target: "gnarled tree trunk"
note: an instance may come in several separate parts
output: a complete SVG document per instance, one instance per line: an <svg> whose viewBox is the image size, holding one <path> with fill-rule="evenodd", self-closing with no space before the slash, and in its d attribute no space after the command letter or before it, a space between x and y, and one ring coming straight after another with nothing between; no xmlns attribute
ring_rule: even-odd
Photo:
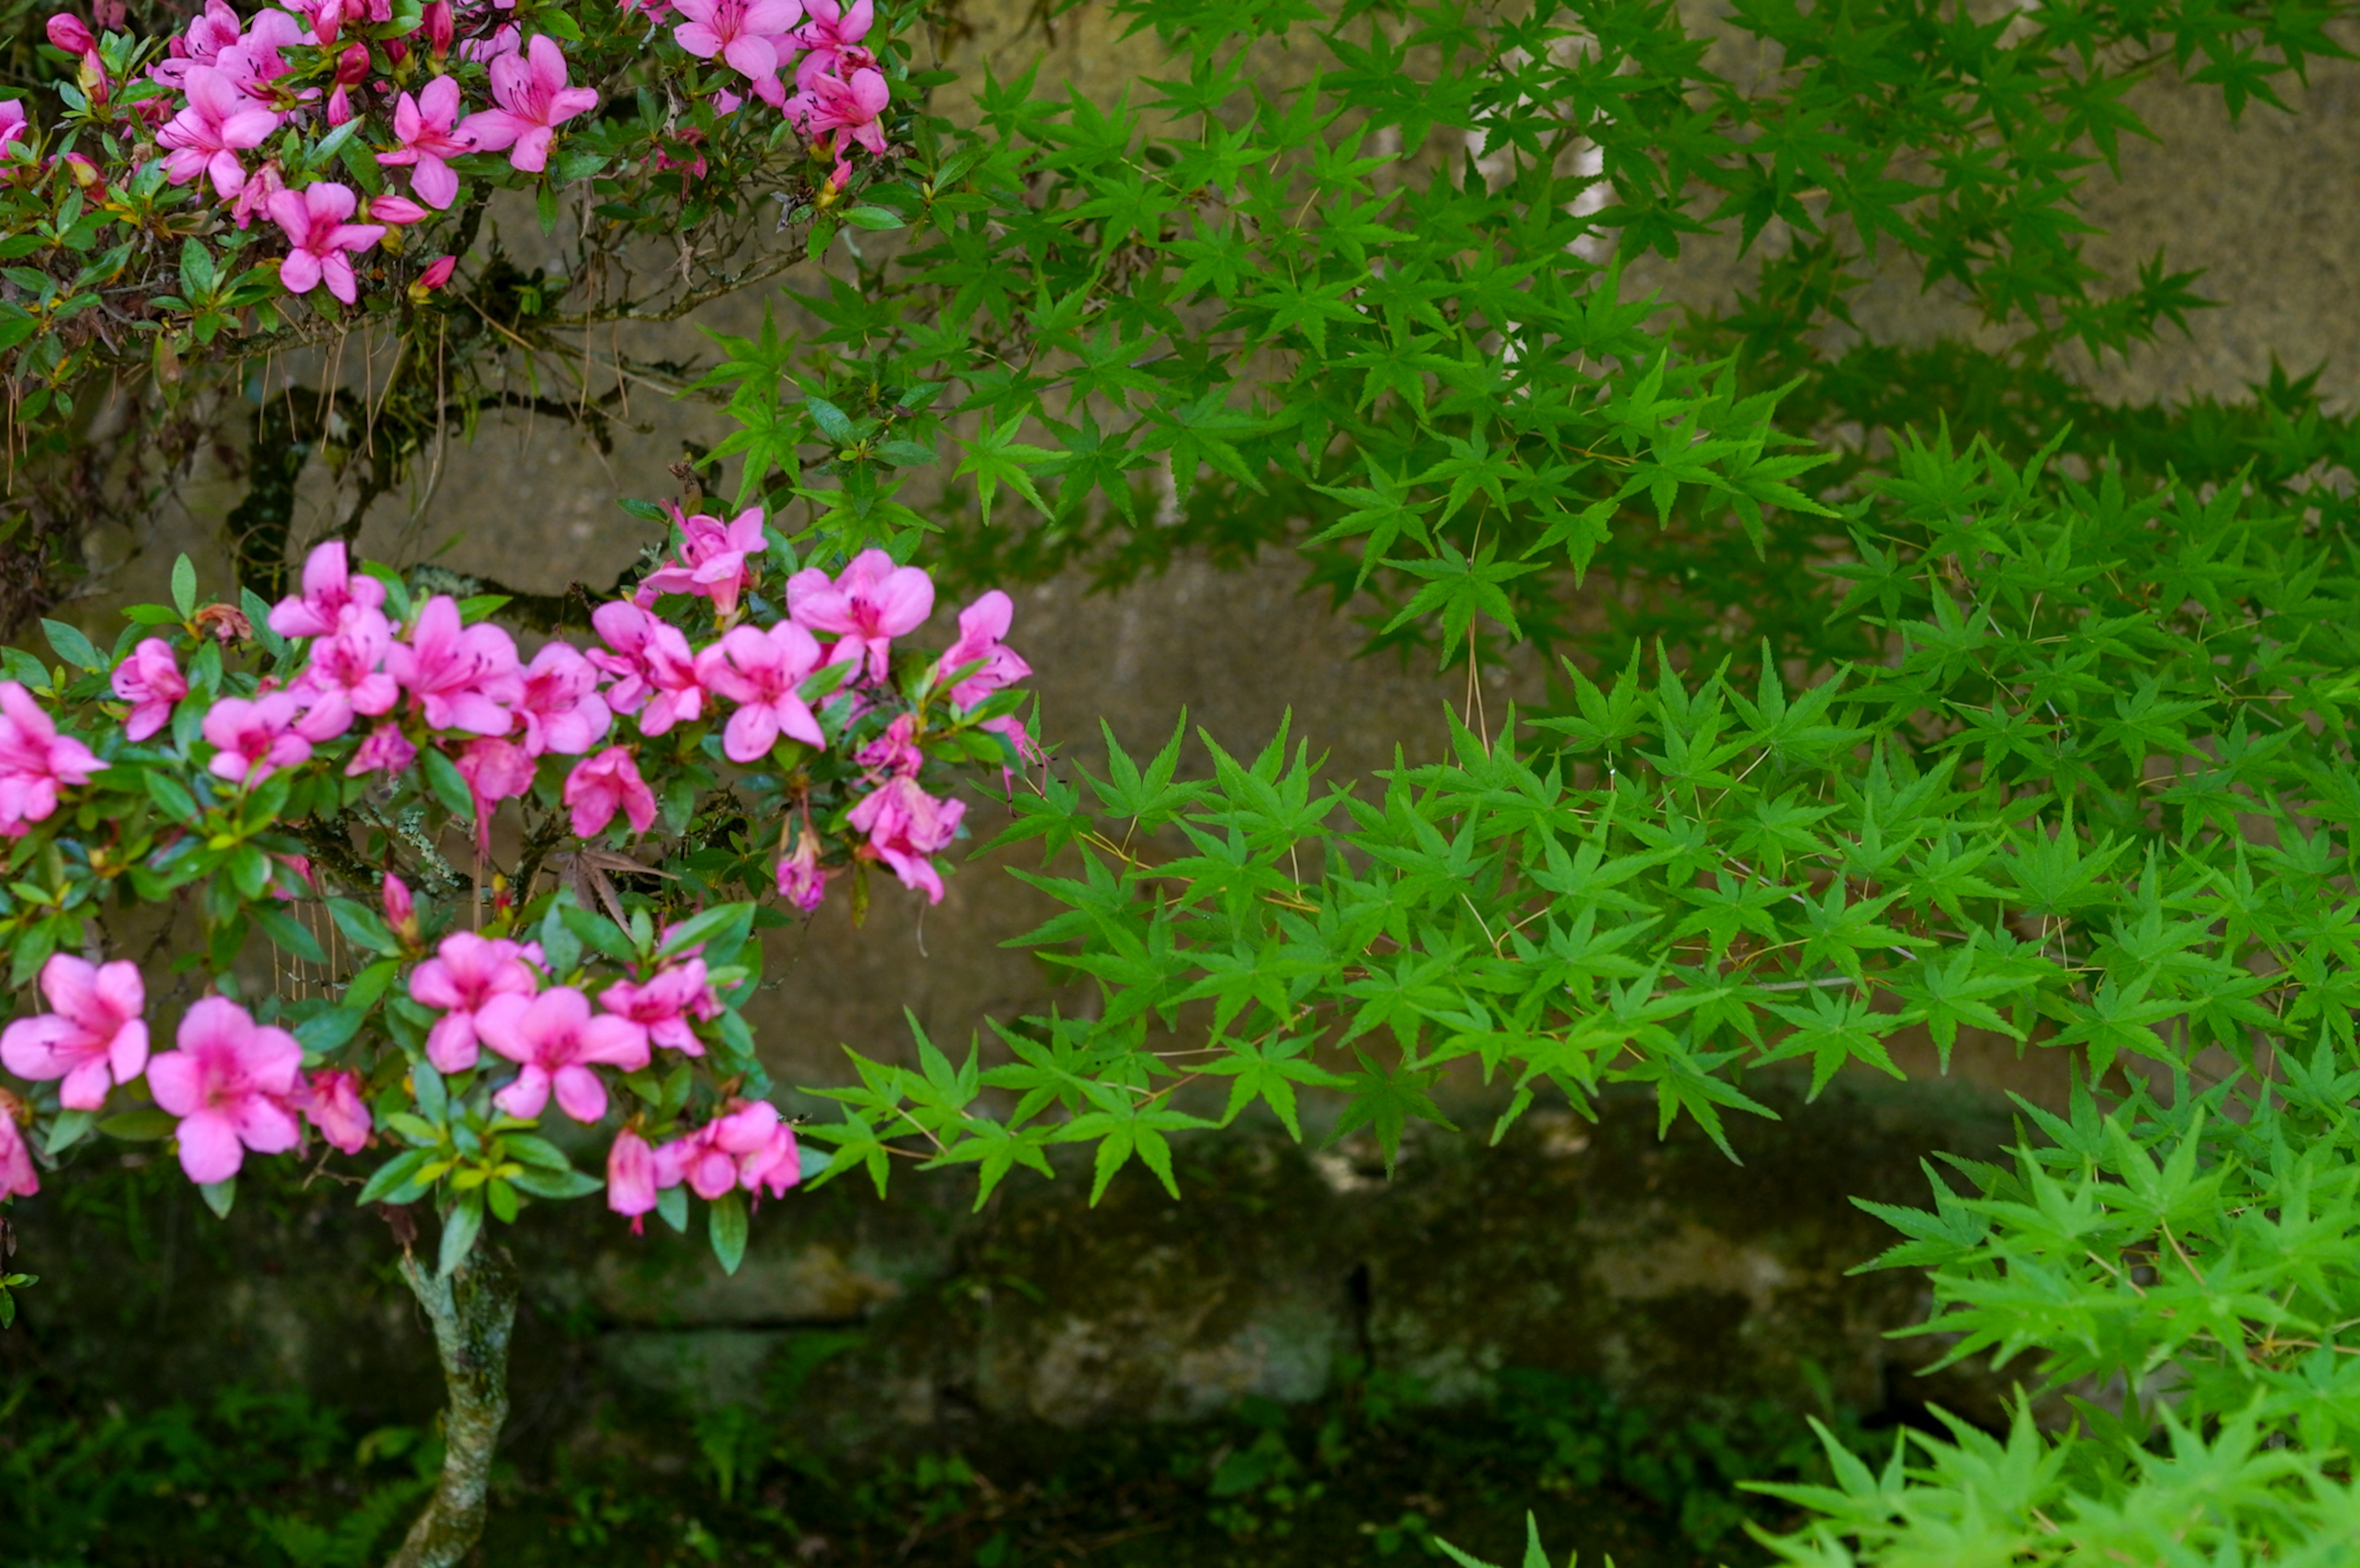
<svg viewBox="0 0 2360 1568"><path fill-rule="evenodd" d="M456 1568L485 1530L489 1476L497 1440L508 1412L508 1360L519 1292L518 1272L504 1251L479 1243L468 1263L447 1277L437 1275L432 1263L404 1252L400 1270L432 1325L449 1398L444 1418L445 1457L433 1496L387 1568Z"/></svg>

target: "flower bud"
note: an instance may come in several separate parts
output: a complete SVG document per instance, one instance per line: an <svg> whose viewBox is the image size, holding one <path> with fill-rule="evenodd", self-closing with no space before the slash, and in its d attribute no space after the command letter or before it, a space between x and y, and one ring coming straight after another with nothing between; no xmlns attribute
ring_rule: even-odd
<svg viewBox="0 0 2360 1568"><path fill-rule="evenodd" d="M431 0L423 8L421 31L425 38L431 53L436 60L442 60L451 48L454 34L454 22L451 0Z"/></svg>
<svg viewBox="0 0 2360 1568"><path fill-rule="evenodd" d="M410 890L398 875L388 872L382 880L381 899L388 921L393 931L406 944L414 945L421 940L421 931Z"/></svg>
<svg viewBox="0 0 2360 1568"><path fill-rule="evenodd" d="M369 50L366 43L355 39L338 56L334 82L343 86L357 85L368 76L371 67Z"/></svg>
<svg viewBox="0 0 2360 1568"><path fill-rule="evenodd" d="M95 40L86 26L71 13L60 12L49 16L47 23L47 36L53 46L71 54L81 56L95 49Z"/></svg>
<svg viewBox="0 0 2360 1568"><path fill-rule="evenodd" d="M366 204L366 221L393 225L402 225L419 223L430 215L428 210L410 199L389 193L370 199Z"/></svg>
<svg viewBox="0 0 2360 1568"><path fill-rule="evenodd" d="M443 287L452 276L456 265L456 256L445 255L431 264L409 287L410 297L414 301L422 303L432 292Z"/></svg>
<svg viewBox="0 0 2360 1568"><path fill-rule="evenodd" d="M325 117L330 126L343 126L354 118L348 89L340 85L333 90L328 100Z"/></svg>

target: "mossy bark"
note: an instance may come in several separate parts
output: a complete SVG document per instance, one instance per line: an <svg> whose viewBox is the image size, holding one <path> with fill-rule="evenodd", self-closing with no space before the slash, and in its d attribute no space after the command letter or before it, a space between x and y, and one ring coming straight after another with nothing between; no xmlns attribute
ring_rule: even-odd
<svg viewBox="0 0 2360 1568"><path fill-rule="evenodd" d="M518 1270L504 1251L480 1244L467 1265L446 1276L406 1251L400 1270L433 1329L449 1399L443 1416L444 1460L433 1496L387 1568L456 1568L484 1533L491 1465L508 1408L508 1356L519 1294Z"/></svg>

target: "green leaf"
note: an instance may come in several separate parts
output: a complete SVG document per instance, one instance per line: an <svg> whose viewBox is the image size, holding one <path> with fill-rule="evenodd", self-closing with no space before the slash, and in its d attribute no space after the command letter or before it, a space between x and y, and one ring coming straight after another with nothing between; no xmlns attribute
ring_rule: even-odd
<svg viewBox="0 0 2360 1568"><path fill-rule="evenodd" d="M50 647L68 663L86 670L102 671L110 668L109 662L93 646L86 636L74 626L43 617L40 624Z"/></svg>
<svg viewBox="0 0 2360 1568"><path fill-rule="evenodd" d="M709 1204L709 1237L714 1254L727 1274L734 1275L740 1266L748 1240L748 1216L742 1194L732 1190Z"/></svg>
<svg viewBox="0 0 2360 1568"><path fill-rule="evenodd" d="M127 1141L153 1141L172 1136L178 1128L178 1119L158 1107L148 1106L111 1116L98 1122L97 1130L106 1137Z"/></svg>
<svg viewBox="0 0 2360 1568"><path fill-rule="evenodd" d="M484 1221L483 1196L480 1189L461 1195L444 1215L436 1270L440 1276L448 1277L464 1263L475 1247Z"/></svg>

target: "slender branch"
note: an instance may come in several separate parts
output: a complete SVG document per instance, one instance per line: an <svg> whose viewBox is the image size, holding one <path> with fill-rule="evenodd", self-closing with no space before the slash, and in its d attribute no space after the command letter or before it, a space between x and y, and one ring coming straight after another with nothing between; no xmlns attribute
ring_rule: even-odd
<svg viewBox="0 0 2360 1568"><path fill-rule="evenodd" d="M432 1325L449 1399L443 1417L445 1460L432 1499L386 1568L457 1568L480 1539L486 1523L490 1473L497 1441L508 1411L508 1359L519 1293L519 1276L506 1252L480 1243L467 1265L444 1277L405 1249L399 1269Z"/></svg>

